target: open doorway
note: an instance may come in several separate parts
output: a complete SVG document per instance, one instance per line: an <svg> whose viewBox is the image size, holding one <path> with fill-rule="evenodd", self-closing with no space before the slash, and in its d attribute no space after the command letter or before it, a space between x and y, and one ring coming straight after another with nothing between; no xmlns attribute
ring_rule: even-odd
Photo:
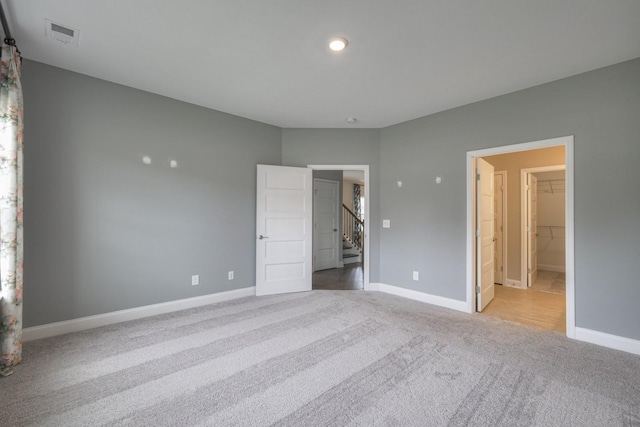
<svg viewBox="0 0 640 427"><path fill-rule="evenodd" d="M468 152L469 181L468 192L468 257L467 270L470 312L479 311L549 330L564 332L573 338L575 325L573 266L573 137L555 139ZM509 189L505 206L505 243L501 254L505 260L501 285L495 285L500 282L495 265L500 255L495 243L500 237L496 230L498 222L495 186L499 182ZM490 166L492 188L485 184L484 193L479 192L482 185L475 171L481 159L487 162ZM476 215L483 203L495 209L483 209L481 215ZM500 180L495 179L495 171L505 171ZM484 229L488 236L478 237ZM485 221L476 222L483 216ZM542 186L535 185L542 180ZM489 286L495 288L487 292ZM556 175L543 175L552 172Z"/></svg>
<svg viewBox="0 0 640 427"><path fill-rule="evenodd" d="M511 186L511 197L521 201L519 223L520 227L521 265L519 280L512 280L509 287L500 283L496 274L494 300L481 312L491 316L561 333L566 333L565 224L565 179L564 150L562 146L486 157L495 164L506 163L511 165L512 176L516 176L519 168L520 182L519 195L517 187ZM513 248L518 242L512 237L516 234L512 233L505 246ZM522 164L540 164L545 162L548 166L521 168ZM495 209L496 224L499 212ZM499 234L496 226L495 232L496 238ZM517 278L517 271L511 275Z"/></svg>
<svg viewBox="0 0 640 427"><path fill-rule="evenodd" d="M313 170L314 182L314 233L312 290L362 290L368 288L368 266L366 262L368 255L368 193L368 166L330 165L308 165ZM336 195L334 188L336 182L338 190ZM333 249L337 243L337 250Z"/></svg>

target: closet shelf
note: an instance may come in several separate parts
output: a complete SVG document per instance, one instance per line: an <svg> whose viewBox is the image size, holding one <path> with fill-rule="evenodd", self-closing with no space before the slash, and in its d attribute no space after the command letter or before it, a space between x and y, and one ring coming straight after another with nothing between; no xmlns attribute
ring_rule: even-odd
<svg viewBox="0 0 640 427"><path fill-rule="evenodd" d="M565 192L565 179L553 179L549 180L541 180L537 181L537 193L549 193L553 194L558 193Z"/></svg>
<svg viewBox="0 0 640 427"><path fill-rule="evenodd" d="M537 226L538 230L536 231L540 231L540 228L548 229L549 233L549 235L545 234L536 233L536 237L541 238L551 238L551 240L555 239L556 237L559 238L564 238L564 231L559 231L561 230L556 231L557 236L554 235L554 229L560 228L564 229L565 227L566 226L554 225L539 225Z"/></svg>

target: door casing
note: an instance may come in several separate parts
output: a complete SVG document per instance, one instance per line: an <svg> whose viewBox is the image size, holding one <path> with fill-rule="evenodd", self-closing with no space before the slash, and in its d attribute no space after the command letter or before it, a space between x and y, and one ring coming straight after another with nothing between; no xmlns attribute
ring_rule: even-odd
<svg viewBox="0 0 640 427"><path fill-rule="evenodd" d="M370 193L370 180L369 165L311 165L311 164L306 167L315 170L359 170L364 172L365 200L365 213L364 236L363 266L364 274L364 290L371 290L370 279L370 251L369 247L370 235L370 208L371 204Z"/></svg>
<svg viewBox="0 0 640 427"><path fill-rule="evenodd" d="M527 197L526 193L527 185L527 175L532 173L553 171L566 170L566 165L551 165L549 166L526 168L521 169L521 174L520 178L521 186L521 250L521 287L526 288L531 285L528 282L528 272L529 248L527 244L527 226L529 219L528 220ZM565 198L565 204L568 202Z"/></svg>
<svg viewBox="0 0 640 427"><path fill-rule="evenodd" d="M565 197L566 255L565 259L566 271L566 335L570 338L575 338L575 294L574 221L574 135L562 137L490 148L470 151L466 153L467 163L467 201L466 284L466 305L468 313L474 313L476 306L476 297L475 290L476 282L475 217L475 159L480 157L559 146L565 146Z"/></svg>

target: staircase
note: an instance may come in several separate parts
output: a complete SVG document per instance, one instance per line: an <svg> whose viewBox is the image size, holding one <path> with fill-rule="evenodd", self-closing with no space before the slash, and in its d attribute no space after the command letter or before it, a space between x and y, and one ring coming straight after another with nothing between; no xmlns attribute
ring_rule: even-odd
<svg viewBox="0 0 640 427"><path fill-rule="evenodd" d="M343 213L342 217L343 229L343 264L346 264L362 262L363 258L364 226L364 222L346 206L343 203Z"/></svg>
<svg viewBox="0 0 640 427"><path fill-rule="evenodd" d="M342 256L343 264L357 263L362 261L362 251L357 248L350 243L347 239L343 238L343 249Z"/></svg>

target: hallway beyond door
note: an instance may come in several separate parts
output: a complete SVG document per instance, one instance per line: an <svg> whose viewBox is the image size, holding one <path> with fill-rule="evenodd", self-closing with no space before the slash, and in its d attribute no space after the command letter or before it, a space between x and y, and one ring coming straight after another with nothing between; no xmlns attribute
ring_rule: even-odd
<svg viewBox="0 0 640 427"><path fill-rule="evenodd" d="M364 290L363 267L362 263L354 263L343 266L345 267L319 271L314 273L313 272L312 285L312 290Z"/></svg>

